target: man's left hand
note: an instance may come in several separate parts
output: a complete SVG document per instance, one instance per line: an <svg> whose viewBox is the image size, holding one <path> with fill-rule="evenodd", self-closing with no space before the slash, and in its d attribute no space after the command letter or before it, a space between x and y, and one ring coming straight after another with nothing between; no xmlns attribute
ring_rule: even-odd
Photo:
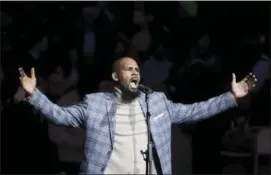
<svg viewBox="0 0 271 175"><path fill-rule="evenodd" d="M237 99L239 99L244 97L249 94L249 93L253 88L255 85L256 80L257 82L256 76L251 73L247 75L244 79L239 82L236 82L236 77L234 73L233 72L232 77L231 89L233 96Z"/></svg>

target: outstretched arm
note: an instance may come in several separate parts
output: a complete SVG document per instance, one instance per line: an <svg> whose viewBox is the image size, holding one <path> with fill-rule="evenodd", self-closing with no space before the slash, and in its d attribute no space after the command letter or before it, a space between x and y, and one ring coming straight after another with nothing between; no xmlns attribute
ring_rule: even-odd
<svg viewBox="0 0 271 175"><path fill-rule="evenodd" d="M172 123L180 123L192 121L196 121L208 118L216 115L225 111L229 109L237 106L237 101L245 97L253 88L256 81L257 81L254 75L252 74L247 75L243 80L237 83L236 80L234 73L231 85L231 92L228 92L216 97L210 99L206 101L192 104L188 105L178 103L174 103L169 100L166 100L166 102L170 112Z"/></svg>
<svg viewBox="0 0 271 175"><path fill-rule="evenodd" d="M86 113L88 106L88 101L86 96L83 101L84 102L79 103L79 104L68 107L61 107L57 105L52 103L49 99L36 88L36 82L35 71L33 67L31 70L31 76L29 77L25 74L22 68L19 69L20 75L20 77L21 85L28 95L26 99L26 101L39 111L49 120L56 124L75 127L83 127L84 121L85 121Z"/></svg>
<svg viewBox="0 0 271 175"><path fill-rule="evenodd" d="M167 105L169 108L170 113L171 111L171 117L172 123L176 123L191 122L203 120L216 115L225 111L229 109L237 106L236 100L235 100L233 95L229 92L226 93L221 95L210 99L209 100L197 103L189 104L174 103L169 100L166 100Z"/></svg>

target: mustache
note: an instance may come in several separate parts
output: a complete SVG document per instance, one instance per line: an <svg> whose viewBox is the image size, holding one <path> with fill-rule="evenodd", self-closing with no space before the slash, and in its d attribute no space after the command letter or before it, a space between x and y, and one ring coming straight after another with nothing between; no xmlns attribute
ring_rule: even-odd
<svg viewBox="0 0 271 175"><path fill-rule="evenodd" d="M139 82L137 81L139 81L139 77L137 76L132 77L130 78L130 82L135 81Z"/></svg>

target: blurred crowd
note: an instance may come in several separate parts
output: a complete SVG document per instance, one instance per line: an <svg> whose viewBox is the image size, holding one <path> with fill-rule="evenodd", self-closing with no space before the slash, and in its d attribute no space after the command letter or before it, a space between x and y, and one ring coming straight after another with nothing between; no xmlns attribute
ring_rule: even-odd
<svg viewBox="0 0 271 175"><path fill-rule="evenodd" d="M111 67L114 60L122 56L128 56L137 60L141 68L142 83L156 90L165 92L167 96L175 102L190 103L204 100L229 90L232 72L236 73L238 79L242 78L249 72L254 72L259 81L252 95L242 103L238 110L233 110L211 119L199 123L179 126L182 132L192 135L193 165L193 173L219 173L219 151L221 147L221 138L232 122L237 117L244 116L249 125L265 126L270 124L269 109L269 102L270 92L268 70L270 47L269 42L269 5L263 2L140 2L102 2L53 3L45 2L36 3L6 2L1 4L1 100L2 160L7 166L2 166L2 173L76 173L83 155L84 130L69 128L53 125L47 121L38 113L23 101L24 91L20 88L18 78L18 67L23 67L26 71L35 66L39 89L46 94L49 99L62 106L70 105L80 101L85 94L110 89ZM211 160L206 163L207 156Z"/></svg>

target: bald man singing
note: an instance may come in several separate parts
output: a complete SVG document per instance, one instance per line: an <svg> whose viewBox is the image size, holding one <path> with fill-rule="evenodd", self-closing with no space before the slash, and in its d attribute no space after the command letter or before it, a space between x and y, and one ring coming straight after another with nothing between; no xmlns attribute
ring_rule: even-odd
<svg viewBox="0 0 271 175"><path fill-rule="evenodd" d="M95 93L86 95L81 103L68 107L61 107L49 101L47 97L38 90L36 86L37 82L34 68L31 69L31 76L27 76L23 69L19 68L21 84L27 95L26 101L42 113L47 119L56 124L72 127L84 128L86 135L84 149L84 159L81 165L80 173L85 174L146 174L146 164L140 150L147 150L148 132L146 120L147 110L145 98L146 92L141 91L139 87L140 79L140 70L138 64L134 59L128 57L124 57L115 61L112 72L112 79L114 83L114 87L112 92L107 92ZM171 124L202 120L216 115L229 109L237 106L237 101L247 95L253 89L256 79L251 73L241 81L237 82L234 74L229 92L202 102L187 105L179 103L174 103L166 98L165 94L158 92L150 93L148 103L150 115L149 123L153 145L153 163L150 174L172 174L171 165Z"/></svg>

